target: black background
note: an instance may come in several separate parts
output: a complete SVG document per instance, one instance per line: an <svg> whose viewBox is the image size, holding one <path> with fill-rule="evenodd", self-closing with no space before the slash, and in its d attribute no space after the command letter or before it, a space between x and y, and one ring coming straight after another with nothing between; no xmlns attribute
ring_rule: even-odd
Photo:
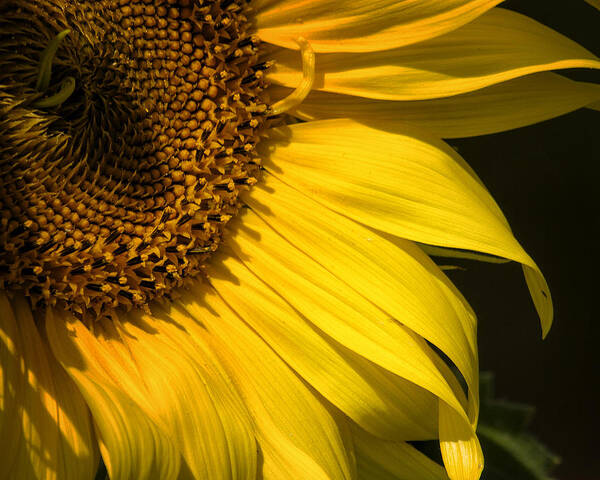
<svg viewBox="0 0 600 480"><path fill-rule="evenodd" d="M450 271L449 275L469 300L479 316L479 340L481 369L495 371L497 396L511 400L536 405L537 411L532 427L532 432L564 460L554 475L561 480L600 480L600 455L598 443L600 396L598 351L600 346L597 306L599 298L597 275L598 227L600 140L600 111L582 110L557 119L505 133L483 137L450 141L478 173L505 213L517 238L538 264L546 276L554 299L555 323L547 339L541 340L539 323L519 266L513 263L504 265L465 263L467 271ZM499 5L526 14L568 36L600 56L600 13L581 0L512 0ZM600 82L600 75L595 72L568 72L570 77Z"/></svg>

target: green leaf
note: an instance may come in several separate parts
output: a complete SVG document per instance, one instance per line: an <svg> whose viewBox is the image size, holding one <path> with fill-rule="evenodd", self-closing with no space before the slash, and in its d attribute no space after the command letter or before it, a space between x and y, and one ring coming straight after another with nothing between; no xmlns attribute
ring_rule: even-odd
<svg viewBox="0 0 600 480"><path fill-rule="evenodd" d="M481 443L485 458L485 468L481 480L550 480L551 471L560 463L560 458L549 450L533 436L526 431L534 414L535 408L531 406L494 398L493 374L485 372L480 375L481 401L480 418L477 432Z"/></svg>

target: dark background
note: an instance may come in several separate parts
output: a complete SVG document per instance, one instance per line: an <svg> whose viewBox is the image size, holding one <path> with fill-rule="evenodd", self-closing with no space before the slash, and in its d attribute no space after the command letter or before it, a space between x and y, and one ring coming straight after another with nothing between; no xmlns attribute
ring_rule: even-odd
<svg viewBox="0 0 600 480"><path fill-rule="evenodd" d="M464 293L479 316L479 340L481 369L495 371L497 396L511 400L536 405L537 411L532 427L533 433L563 459L554 476L561 480L600 480L600 456L598 441L600 429L600 392L598 352L600 348L600 328L598 324L597 305L600 295L597 282L599 214L600 111L582 110L551 121L505 133L478 138L449 141L474 168L504 211L517 238L542 269L549 283L555 306L555 323L547 339L541 340L539 323L519 266L513 263L502 265L463 263L467 271L449 271L450 276ZM600 13L581 0L512 0L500 5L524 13L570 37L600 56ZM600 81L598 72L568 73L573 78Z"/></svg>

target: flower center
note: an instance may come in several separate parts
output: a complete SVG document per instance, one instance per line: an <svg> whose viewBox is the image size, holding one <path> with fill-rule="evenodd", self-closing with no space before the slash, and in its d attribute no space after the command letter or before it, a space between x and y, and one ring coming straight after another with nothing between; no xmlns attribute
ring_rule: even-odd
<svg viewBox="0 0 600 480"><path fill-rule="evenodd" d="M255 183L259 168L254 149L269 112L261 97L265 65L257 62L257 39L248 34L250 26L241 0L104 0L100 1L56 0L49 1L13 0L0 7L0 251L0 286L26 292L34 306L61 305L82 317L108 316L118 307L140 307L180 286L186 278L201 273L208 258L220 243L225 223L238 211L240 191Z"/></svg>

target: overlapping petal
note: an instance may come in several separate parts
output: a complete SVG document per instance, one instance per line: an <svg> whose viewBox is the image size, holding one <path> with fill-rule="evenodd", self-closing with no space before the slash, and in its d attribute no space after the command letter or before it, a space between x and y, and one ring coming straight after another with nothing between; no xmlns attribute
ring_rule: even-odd
<svg viewBox="0 0 600 480"><path fill-rule="evenodd" d="M274 289L318 328L343 345L377 364L426 389L444 399L458 410L463 411L463 407L452 391L445 378L426 353L429 349L425 343L410 331L349 287L273 231L251 210L242 215L243 227L236 232L235 241L231 242L232 247L244 264L260 278L265 278ZM256 248L259 237L261 249ZM396 352L404 352L401 356Z"/></svg>
<svg viewBox="0 0 600 480"><path fill-rule="evenodd" d="M379 100L314 90L293 113L306 121L333 118L350 118L364 124L392 132L401 132L407 123L424 129L441 138L469 137L496 133L529 125L553 118L600 101L600 86L592 83L576 82L552 73L545 72L527 76L465 94L438 99L404 102ZM274 90L274 99L289 93L288 89Z"/></svg>
<svg viewBox="0 0 600 480"><path fill-rule="evenodd" d="M26 299L20 296L10 300L4 292L0 292L0 448L2 459L0 463L0 478L26 480L64 480L93 479L98 465L97 448L89 411L76 387L53 356L44 340L39 334Z"/></svg>
<svg viewBox="0 0 600 480"><path fill-rule="evenodd" d="M335 421L309 388L294 373L237 315L211 288L197 284L178 303L179 307L172 310L173 318L198 337L206 337L208 331L216 351L238 388L252 417L255 431L260 447L262 461L259 477L268 480L286 480L290 478L308 478L322 480L346 480L351 478L351 469L345 446Z"/></svg>
<svg viewBox="0 0 600 480"><path fill-rule="evenodd" d="M150 479L155 478L176 479L180 468L180 454L164 431L149 418L143 410L126 392L139 390L140 386L132 383L129 377L122 374L125 369L133 371L135 367L131 361L122 364L120 360L126 360L126 354L119 358L113 355L77 320L49 312L47 318L46 327L50 344L54 353L81 391L94 417L101 453L111 479Z"/></svg>
<svg viewBox="0 0 600 480"><path fill-rule="evenodd" d="M234 255L217 259L210 271L211 283L228 303L288 364L323 396L364 428L380 437L401 440L432 439L437 437L437 399L427 391L375 365L318 331L268 286L268 279L261 280L252 273Z"/></svg>
<svg viewBox="0 0 600 480"><path fill-rule="evenodd" d="M225 374L215 362L209 350L203 349L185 333L166 321L167 316L157 311L155 315L130 315L124 323L106 321L95 325L96 330L93 334L82 323L71 318L59 318L54 311L47 318L47 329L52 348L84 394L98 427L102 453L109 473L113 479L195 478L254 479L256 470L256 445L245 409Z"/></svg>
<svg viewBox="0 0 600 480"><path fill-rule="evenodd" d="M446 97L466 93L529 74L557 69L574 68L600 68L600 60L581 46L551 29L521 14L498 8L494 8L474 21L459 29L431 40L400 48L367 53L363 55L347 54L317 54L315 89L382 100L420 100ZM276 83L293 88L300 83L302 71L298 53L292 50L281 49L268 56L277 62L275 71L268 75Z"/></svg>
<svg viewBox="0 0 600 480"><path fill-rule="evenodd" d="M262 40L289 48L296 48L295 38L304 37L317 52L362 52L394 48L426 40L455 29L471 21L502 1L500 0L299 0L279 0L275 2L267 0L258 2L255 6L257 12L256 19L258 34Z"/></svg>
<svg viewBox="0 0 600 480"><path fill-rule="evenodd" d="M443 143L407 127L404 134L392 134L367 127L350 120L340 119L304 123L273 131L273 146L267 168L287 183L307 192L320 203L359 222L394 235L423 243L478 251L518 261L525 266L526 276L534 302L540 315L544 334L548 332L552 319L552 307L549 291L538 268L517 242L500 210L480 182L460 165L465 162L450 148ZM264 153L268 155L269 143L264 143Z"/></svg>
<svg viewBox="0 0 600 480"><path fill-rule="evenodd" d="M165 429L175 440L195 478L214 478L238 480L250 480L255 478L258 460L256 453L257 448L248 413L238 393L209 344L200 337L194 337L171 321L167 313L156 306L152 315L130 314L123 324L124 340L146 385L147 392L153 400L154 409L166 425Z"/></svg>
<svg viewBox="0 0 600 480"><path fill-rule="evenodd" d="M477 438L472 435L471 431L461 420L454 410L450 409L446 404L440 402L440 421L439 425L440 431L440 444L442 456L446 467L447 473L451 480L468 480L479 479L484 466L481 448ZM452 441L443 441L447 438L452 439Z"/></svg>
<svg viewBox="0 0 600 480"><path fill-rule="evenodd" d="M378 365L433 393L456 414L452 419L463 423L466 430L471 429L473 442L477 442L471 423L466 413L466 401L460 393L454 377L447 367L423 340L352 289L273 231L249 209L240 220L244 226L236 231L235 238L231 243L236 254L252 272L261 278L265 278L278 294L300 312L317 328L341 344ZM444 436L440 436L440 442L454 442L460 440L453 436L455 432L447 430Z"/></svg>
<svg viewBox="0 0 600 480"><path fill-rule="evenodd" d="M437 346L457 365L467 383L476 403L478 384L478 366L476 348L476 333L470 312L459 302L453 304L438 286L431 272L437 267L419 249L409 242L401 240L394 245L375 232L324 207L314 200L270 175L264 175L260 186L256 187L246 199L247 204L274 230L307 255L357 292L409 328Z"/></svg>
<svg viewBox="0 0 600 480"><path fill-rule="evenodd" d="M447 480L448 478L443 467L433 461L407 443L386 441L373 436L356 427L351 429L357 464L358 480Z"/></svg>

